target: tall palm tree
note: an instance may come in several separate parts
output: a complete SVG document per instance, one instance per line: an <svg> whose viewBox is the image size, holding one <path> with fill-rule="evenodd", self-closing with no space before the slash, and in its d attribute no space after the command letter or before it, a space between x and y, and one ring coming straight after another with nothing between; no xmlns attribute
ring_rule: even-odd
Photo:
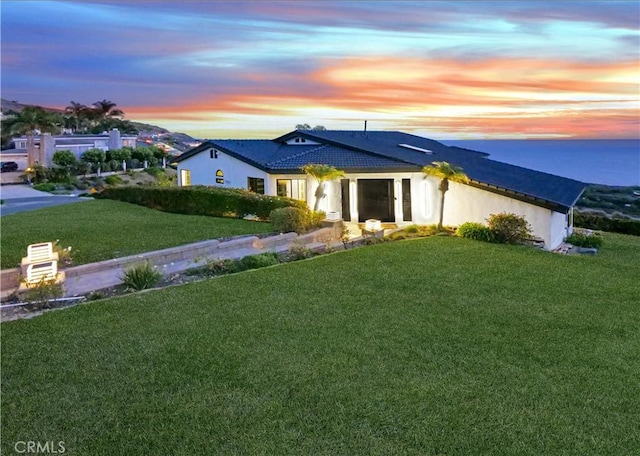
<svg viewBox="0 0 640 456"><path fill-rule="evenodd" d="M121 110L116 108L117 104L109 100L104 99L104 100L93 103L94 109L98 116L99 120L103 120L107 118L119 118L124 116L124 112Z"/></svg>
<svg viewBox="0 0 640 456"><path fill-rule="evenodd" d="M65 112L72 117L75 121L75 130L76 132L80 130L80 126L81 120L87 120L87 112L89 109L86 105L72 101L71 100L71 104L65 108Z"/></svg>
<svg viewBox="0 0 640 456"><path fill-rule="evenodd" d="M45 151L41 146L40 154L36 154L35 143L35 131L54 133L58 131L58 126L60 122L60 116L47 112L43 108L35 106L27 106L11 120L11 133L15 135L24 134L27 136L27 143L28 165L30 166L39 161L43 164L45 157L41 156Z"/></svg>
<svg viewBox="0 0 640 456"><path fill-rule="evenodd" d="M312 177L318 182L318 186L314 194L315 196L315 202L313 210L318 211L320 200L325 197L324 188L324 182L339 178L344 176L344 171L336 169L337 168L328 165L318 164L308 164L300 168L304 173Z"/></svg>
<svg viewBox="0 0 640 456"><path fill-rule="evenodd" d="M463 172L462 168L450 164L447 162L443 161L441 162L432 162L432 165L428 165L423 168L422 172L429 176L433 176L441 179L439 185L439 189L441 193L441 199L438 229L442 231L443 225L444 206L445 200L445 194L449 188L449 181L464 183L469 183L469 177Z"/></svg>

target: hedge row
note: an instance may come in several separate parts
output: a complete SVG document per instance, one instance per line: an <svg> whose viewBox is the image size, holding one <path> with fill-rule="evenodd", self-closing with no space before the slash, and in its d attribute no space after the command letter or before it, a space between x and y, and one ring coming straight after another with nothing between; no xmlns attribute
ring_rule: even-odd
<svg viewBox="0 0 640 456"><path fill-rule="evenodd" d="M288 198L263 195L241 189L235 189L201 186L179 187L125 186L121 187L110 187L95 195L96 197L117 200L140 205L163 211L191 215L199 215L242 218L248 215L254 215L262 219L268 219L270 212L275 209L286 207L292 207L307 208L306 203Z"/></svg>
<svg viewBox="0 0 640 456"><path fill-rule="evenodd" d="M604 231L631 235L640 236L640 220L617 218L611 218L596 213L582 212L574 211L574 226L588 229Z"/></svg>

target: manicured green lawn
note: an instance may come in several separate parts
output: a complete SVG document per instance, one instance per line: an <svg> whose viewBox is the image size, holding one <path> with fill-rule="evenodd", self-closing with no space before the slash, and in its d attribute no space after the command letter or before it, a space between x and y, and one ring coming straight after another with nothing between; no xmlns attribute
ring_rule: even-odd
<svg viewBox="0 0 640 456"><path fill-rule="evenodd" d="M100 455L287 454L378 454L627 455L640 453L640 330L639 282L640 238L607 234L605 245L597 257L568 257L525 248L440 237L378 245L168 289L90 303L32 319L2 324L2 448L9 455L16 440L65 441L66 454Z"/></svg>
<svg viewBox="0 0 640 456"><path fill-rule="evenodd" d="M2 268L17 267L25 255L28 244L58 240L63 247L71 246L74 265L98 261L210 239L243 234L253 234L272 231L271 224L242 220L166 213L131 204L109 200L95 200L9 215L1 217L1 258Z"/></svg>

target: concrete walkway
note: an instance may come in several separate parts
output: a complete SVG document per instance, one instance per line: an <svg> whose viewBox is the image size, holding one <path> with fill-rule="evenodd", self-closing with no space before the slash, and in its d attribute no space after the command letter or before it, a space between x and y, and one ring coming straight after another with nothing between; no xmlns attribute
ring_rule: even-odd
<svg viewBox="0 0 640 456"><path fill-rule="evenodd" d="M30 186L25 184L19 185L4 185L0 186L0 198L6 200L19 198L36 197L54 197L51 193L39 191L34 189Z"/></svg>
<svg viewBox="0 0 640 456"><path fill-rule="evenodd" d="M0 188L0 199L4 200L4 204L0 205L0 216L8 215L16 213L44 208L54 206L91 200L91 198L81 198L74 195L56 195L46 192L39 191L32 188L28 185L2 185Z"/></svg>

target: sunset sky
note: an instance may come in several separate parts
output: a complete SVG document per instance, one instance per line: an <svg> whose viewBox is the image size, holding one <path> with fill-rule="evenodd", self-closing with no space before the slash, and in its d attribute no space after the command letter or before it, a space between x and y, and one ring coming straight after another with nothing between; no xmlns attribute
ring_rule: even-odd
<svg viewBox="0 0 640 456"><path fill-rule="evenodd" d="M272 138L292 130L296 124L324 125L327 129L361 129L366 118L370 129L396 129L437 139L524 138L638 138L640 134L640 1L350 1L166 2L140 1L43 2L1 1L1 98L62 109L74 101L89 105L105 98L118 104L128 119L150 123L201 138Z"/></svg>

